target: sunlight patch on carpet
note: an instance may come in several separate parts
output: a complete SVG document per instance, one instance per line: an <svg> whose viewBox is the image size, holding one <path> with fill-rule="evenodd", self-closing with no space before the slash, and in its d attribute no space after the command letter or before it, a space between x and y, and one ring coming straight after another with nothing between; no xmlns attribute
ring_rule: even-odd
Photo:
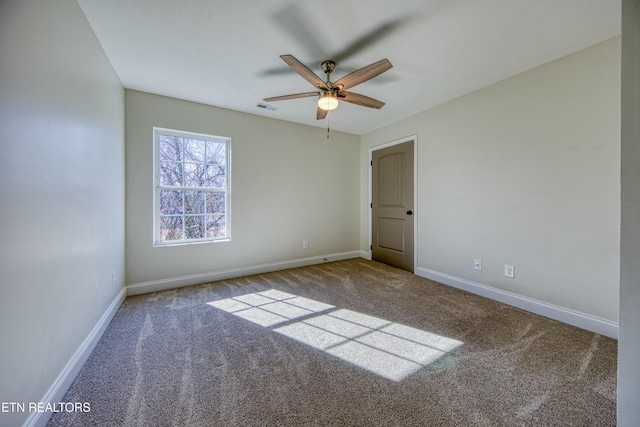
<svg viewBox="0 0 640 427"><path fill-rule="evenodd" d="M267 291L247 294L220 300L208 302L207 304L247 320L317 349L390 380L398 382L462 345L460 341L382 319L277 290L272 289Z"/></svg>

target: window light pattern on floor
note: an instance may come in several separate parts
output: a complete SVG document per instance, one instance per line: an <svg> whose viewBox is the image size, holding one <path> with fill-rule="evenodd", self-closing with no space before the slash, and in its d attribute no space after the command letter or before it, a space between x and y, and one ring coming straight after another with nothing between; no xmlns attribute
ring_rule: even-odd
<svg viewBox="0 0 640 427"><path fill-rule="evenodd" d="M267 291L242 295L206 303L212 306L267 328L339 358L390 380L400 381L462 345L459 341L385 320L273 289Z"/></svg>

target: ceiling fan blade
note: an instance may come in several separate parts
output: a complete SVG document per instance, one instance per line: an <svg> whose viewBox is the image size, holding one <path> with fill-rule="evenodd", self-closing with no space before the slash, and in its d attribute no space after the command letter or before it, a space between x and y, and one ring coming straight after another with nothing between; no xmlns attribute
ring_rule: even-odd
<svg viewBox="0 0 640 427"><path fill-rule="evenodd" d="M307 93L302 93L286 95L267 98L263 99L266 102L278 101L285 100L302 98L314 96L318 96L320 92L305 92Z"/></svg>
<svg viewBox="0 0 640 427"><path fill-rule="evenodd" d="M317 120L321 120L325 118L327 115L328 111L320 108L318 106L317 111L317 117L316 115Z"/></svg>
<svg viewBox="0 0 640 427"><path fill-rule="evenodd" d="M348 102L354 104L371 108L381 109L386 103L360 94L349 92L340 92L338 96L341 101Z"/></svg>
<svg viewBox="0 0 640 427"><path fill-rule="evenodd" d="M326 50L325 41L321 38L322 30L319 26L322 22L317 19L303 3L292 3L292 4L284 6L271 15L277 25L279 25L292 40L305 47L305 51L310 57L319 58L326 58L328 53Z"/></svg>
<svg viewBox="0 0 640 427"><path fill-rule="evenodd" d="M373 45L382 39L401 28L406 27L410 19L410 16L404 16L388 22L375 28L351 43L343 50L335 54L330 56L337 64L344 59L354 56L361 51Z"/></svg>
<svg viewBox="0 0 640 427"><path fill-rule="evenodd" d="M301 62L291 55L281 55L280 57L295 71L306 80L314 86L319 89L325 90L329 90L326 83L312 71Z"/></svg>
<svg viewBox="0 0 640 427"><path fill-rule="evenodd" d="M359 69L347 75L332 84L335 87L339 87L341 91L350 88L373 78L392 68L392 64L386 58L384 59Z"/></svg>

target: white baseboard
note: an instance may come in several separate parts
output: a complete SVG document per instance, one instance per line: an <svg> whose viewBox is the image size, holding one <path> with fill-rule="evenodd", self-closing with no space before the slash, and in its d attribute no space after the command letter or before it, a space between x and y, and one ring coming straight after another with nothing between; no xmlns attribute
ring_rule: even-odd
<svg viewBox="0 0 640 427"><path fill-rule="evenodd" d="M72 383L95 347L109 324L126 297L126 288L122 288L94 327L68 362L44 396L40 401L44 403L55 403L63 401L64 396ZM23 425L23 427L44 427L49 420L52 414L51 412L32 412Z"/></svg>
<svg viewBox="0 0 640 427"><path fill-rule="evenodd" d="M368 260L372 260L372 252L370 251L360 251L360 257Z"/></svg>
<svg viewBox="0 0 640 427"><path fill-rule="evenodd" d="M263 264L209 272L205 273L137 283L131 284L127 286L127 296L135 295L165 290L222 280L246 276L255 274L259 274L329 262L361 257L361 251L351 251L349 252L337 253L283 261L274 263Z"/></svg>
<svg viewBox="0 0 640 427"><path fill-rule="evenodd" d="M422 267L417 267L415 273L416 275L500 302L540 315L618 340L618 324L614 322L530 298L453 276Z"/></svg>

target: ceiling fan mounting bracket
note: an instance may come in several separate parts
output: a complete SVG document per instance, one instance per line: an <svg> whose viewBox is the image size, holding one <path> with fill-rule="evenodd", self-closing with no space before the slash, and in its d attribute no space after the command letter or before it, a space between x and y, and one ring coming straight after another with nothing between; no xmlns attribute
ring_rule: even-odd
<svg viewBox="0 0 640 427"><path fill-rule="evenodd" d="M326 60L327 61L323 61L321 65L323 71L327 74L329 74L333 72L335 68L335 63L334 61Z"/></svg>

